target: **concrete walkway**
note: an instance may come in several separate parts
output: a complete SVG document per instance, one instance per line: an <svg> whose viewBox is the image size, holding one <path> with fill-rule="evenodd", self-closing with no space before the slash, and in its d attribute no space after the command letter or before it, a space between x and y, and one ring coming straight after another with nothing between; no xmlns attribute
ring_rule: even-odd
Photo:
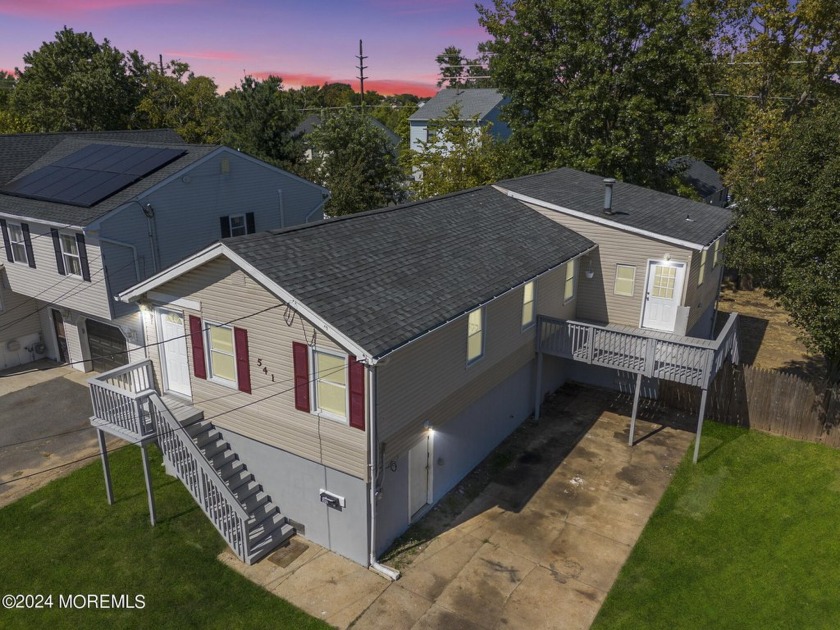
<svg viewBox="0 0 840 630"><path fill-rule="evenodd" d="M268 560L247 568L226 553L225 561L272 592L337 627L403 629L588 628L691 441L692 433L640 421L634 448L627 445L629 418L604 409L605 392L584 390L567 405L542 420L531 442L521 456L498 475L446 530L423 546L423 550L402 571L402 579L393 583L300 537L293 539L298 551L280 551L282 567Z"/></svg>

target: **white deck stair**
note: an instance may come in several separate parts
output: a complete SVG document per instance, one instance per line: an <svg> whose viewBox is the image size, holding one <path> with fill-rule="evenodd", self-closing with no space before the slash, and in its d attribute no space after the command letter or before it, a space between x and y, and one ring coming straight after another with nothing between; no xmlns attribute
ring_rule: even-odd
<svg viewBox="0 0 840 630"><path fill-rule="evenodd" d="M228 543L241 559L249 564L255 563L296 533L288 521L213 424L203 418L203 414L194 415L178 421L157 394L151 394L149 402L157 429L158 442L170 471L181 480Z"/></svg>
<svg viewBox="0 0 840 630"><path fill-rule="evenodd" d="M202 411L172 396L161 397L155 390L151 362L147 359L92 377L89 381L94 414L89 421L99 432L100 448L104 449L104 431L142 447L144 453L152 523L155 522L146 449L149 443L156 442L160 448L168 471L179 478L237 556L248 565L258 561L294 534L294 529L212 423L204 419ZM106 455L103 449L103 462L106 469L106 483L110 503L112 495Z"/></svg>

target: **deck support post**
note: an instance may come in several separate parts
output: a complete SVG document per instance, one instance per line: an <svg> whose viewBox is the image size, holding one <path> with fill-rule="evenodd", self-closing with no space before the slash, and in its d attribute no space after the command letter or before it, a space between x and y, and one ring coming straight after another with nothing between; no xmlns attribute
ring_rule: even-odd
<svg viewBox="0 0 840 630"><path fill-rule="evenodd" d="M707 400L707 389L703 387L702 391L698 421L693 458L693 463L696 464L698 460L700 448L700 444Z"/></svg>
<svg viewBox="0 0 840 630"><path fill-rule="evenodd" d="M109 505L113 505L114 501L113 492L108 455L104 432L97 428L97 436L103 469L106 488L106 494Z"/></svg>
<svg viewBox="0 0 840 630"><path fill-rule="evenodd" d="M541 391L543 360L543 353L538 350L537 357L536 379L535 402L534 420L538 421L540 417L541 402L542 400Z"/></svg>
<svg viewBox="0 0 840 630"><path fill-rule="evenodd" d="M643 375L640 371L637 375L631 418L631 422L628 442L629 446L633 446L637 414Z"/></svg>
<svg viewBox="0 0 840 630"><path fill-rule="evenodd" d="M151 523L153 527L156 523L156 515L151 476L149 460L147 448L148 448L148 444L141 444L141 451L145 481L148 498L148 501Z"/></svg>

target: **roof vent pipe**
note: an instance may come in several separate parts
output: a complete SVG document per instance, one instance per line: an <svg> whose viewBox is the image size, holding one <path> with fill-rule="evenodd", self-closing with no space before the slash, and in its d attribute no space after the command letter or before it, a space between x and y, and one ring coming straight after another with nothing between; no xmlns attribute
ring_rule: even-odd
<svg viewBox="0 0 840 630"><path fill-rule="evenodd" d="M603 180L605 185L604 198L604 205L603 210L604 214L611 215L613 214L612 207L613 185L617 181L613 178L607 178Z"/></svg>

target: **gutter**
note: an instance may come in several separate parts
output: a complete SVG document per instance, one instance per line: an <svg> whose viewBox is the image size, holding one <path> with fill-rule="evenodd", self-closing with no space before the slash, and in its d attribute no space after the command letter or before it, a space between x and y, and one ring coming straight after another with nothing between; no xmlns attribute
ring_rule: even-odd
<svg viewBox="0 0 840 630"><path fill-rule="evenodd" d="M369 518L370 531L369 550L369 565L371 570L392 581L400 579L400 572L379 562L375 552L376 544L376 517L377 487L377 469L376 428L377 424L375 399L376 393L376 370L375 366L368 366L368 415L369 425L368 429L369 435L369 500L370 505Z"/></svg>

